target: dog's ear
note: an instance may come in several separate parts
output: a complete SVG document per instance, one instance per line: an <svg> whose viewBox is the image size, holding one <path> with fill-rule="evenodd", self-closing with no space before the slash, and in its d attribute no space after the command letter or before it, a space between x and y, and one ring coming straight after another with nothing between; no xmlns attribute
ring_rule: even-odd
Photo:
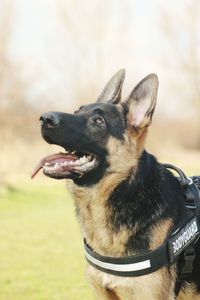
<svg viewBox="0 0 200 300"><path fill-rule="evenodd" d="M131 93L126 102L128 109L128 123L132 126L137 129L143 128L150 125L152 120L152 116L156 105L158 85L159 85L158 78L156 74L150 74L142 80L134 89Z"/></svg>
<svg viewBox="0 0 200 300"><path fill-rule="evenodd" d="M97 100L97 102L111 102L114 104L116 104L120 102L121 98L121 92L123 84L125 77L125 70L123 69L121 69L111 78L104 88Z"/></svg>

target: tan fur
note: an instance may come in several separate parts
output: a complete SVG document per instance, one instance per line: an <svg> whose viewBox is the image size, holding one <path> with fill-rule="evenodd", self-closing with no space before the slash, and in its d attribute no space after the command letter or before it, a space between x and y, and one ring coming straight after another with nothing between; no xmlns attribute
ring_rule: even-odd
<svg viewBox="0 0 200 300"><path fill-rule="evenodd" d="M189 283L185 285L181 290L177 298L177 300L200 300L200 294L197 294L195 286L196 285L190 284Z"/></svg>
<svg viewBox="0 0 200 300"><path fill-rule="evenodd" d="M137 145L128 135L124 135L124 141L118 140L115 138L111 136L108 141L107 145L107 149L109 149L109 160L110 166L107 170L108 173L112 173L114 172L123 174L127 176L132 170L137 167L139 154L137 150Z"/></svg>
<svg viewBox="0 0 200 300"><path fill-rule="evenodd" d="M157 248L163 244L166 239L169 232L173 225L172 222L173 221L169 218L170 219L163 220L158 223L152 228L151 232L150 245L150 249L153 250Z"/></svg>
<svg viewBox="0 0 200 300"><path fill-rule="evenodd" d="M122 228L119 232L113 234L112 229L109 225L107 221L108 217L110 213L106 205L106 201L114 188L124 179L129 175L125 174L123 178L121 173L117 174L114 173L110 175L103 178L95 187L87 188L78 187L74 187L72 191L75 201L76 208L78 212L78 216L82 231L83 235L86 239L89 244L93 247L93 249L103 255L106 253L111 256L118 256L124 254L124 243L128 240L130 233Z"/></svg>
<svg viewBox="0 0 200 300"><path fill-rule="evenodd" d="M106 291L112 290L115 295L120 300L175 300L174 291L174 281L172 280L175 276L175 271L169 271L165 268L151 274L143 276L129 278L125 277L119 277L103 273L95 269L90 265L87 270L87 276L89 281L91 285L95 290L96 295L96 299L101 300L114 300L111 295Z"/></svg>
<svg viewBox="0 0 200 300"><path fill-rule="evenodd" d="M91 247L100 254L104 255L104 254L112 256L122 256L124 253L124 246L130 235L133 234L133 230L129 232L123 228L116 233L113 233L111 228L107 221L110 213L106 205L107 200L110 195L116 186L130 175L130 173L134 175L137 169L138 157L137 144L126 134L123 142L112 137L109 138L107 145L107 149L109 149L109 168L104 176L95 186L89 187L85 187L73 186L72 191L83 235ZM125 158L120 160L119 157Z"/></svg>

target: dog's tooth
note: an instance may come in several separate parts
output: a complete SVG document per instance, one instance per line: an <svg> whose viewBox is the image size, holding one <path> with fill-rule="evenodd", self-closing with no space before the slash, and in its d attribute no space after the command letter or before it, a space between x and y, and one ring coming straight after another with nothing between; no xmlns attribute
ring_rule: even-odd
<svg viewBox="0 0 200 300"><path fill-rule="evenodd" d="M88 162L87 166L89 167L93 167L91 166L95 165L95 159L89 162Z"/></svg>
<svg viewBox="0 0 200 300"><path fill-rule="evenodd" d="M43 166L43 168L46 172L50 172L53 168L48 166Z"/></svg>
<svg viewBox="0 0 200 300"><path fill-rule="evenodd" d="M83 163L84 162L84 158L82 156L79 160L80 163Z"/></svg>
<svg viewBox="0 0 200 300"><path fill-rule="evenodd" d="M76 153L76 151L72 151L71 154L75 155Z"/></svg>
<svg viewBox="0 0 200 300"><path fill-rule="evenodd" d="M82 157L82 162L87 162L87 157L85 156Z"/></svg>
<svg viewBox="0 0 200 300"><path fill-rule="evenodd" d="M80 159L79 159L77 160L76 160L74 164L77 165L81 164L80 163Z"/></svg>
<svg viewBox="0 0 200 300"><path fill-rule="evenodd" d="M94 165L94 161L90 161L92 162L88 162L86 166L89 167L93 166Z"/></svg>
<svg viewBox="0 0 200 300"><path fill-rule="evenodd" d="M84 160L82 156L79 161L80 166L81 165L84 164Z"/></svg>
<svg viewBox="0 0 200 300"><path fill-rule="evenodd" d="M96 162L96 160L94 157L92 161L88 161L88 158L84 157L80 158L79 161L80 163L77 165L75 165L75 168L78 172L82 173L83 172L90 171L88 170L92 169Z"/></svg>
<svg viewBox="0 0 200 300"><path fill-rule="evenodd" d="M62 166L61 163L56 163L54 167L54 169L58 169Z"/></svg>
<svg viewBox="0 0 200 300"><path fill-rule="evenodd" d="M88 162L89 162L89 160L87 156L85 156L85 161Z"/></svg>
<svg viewBox="0 0 200 300"><path fill-rule="evenodd" d="M94 161L90 162L85 163L87 164L82 164L79 169L81 171L85 171L90 168L94 165Z"/></svg>
<svg viewBox="0 0 200 300"><path fill-rule="evenodd" d="M87 158L90 162L92 159L92 155L88 155Z"/></svg>
<svg viewBox="0 0 200 300"><path fill-rule="evenodd" d="M82 162L82 157L78 159L77 162L79 164L83 163Z"/></svg>

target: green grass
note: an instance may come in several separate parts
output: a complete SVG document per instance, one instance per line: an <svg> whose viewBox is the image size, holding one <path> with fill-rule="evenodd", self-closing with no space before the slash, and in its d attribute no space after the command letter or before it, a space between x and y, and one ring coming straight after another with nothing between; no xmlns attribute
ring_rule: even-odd
<svg viewBox="0 0 200 300"><path fill-rule="evenodd" d="M79 232L79 227L75 216L73 204L63 185L58 184L53 186L32 184L18 189L12 189L1 192L0 205L0 300L84 300L92 300L93 297L84 277L85 261L82 249L82 241Z"/></svg>

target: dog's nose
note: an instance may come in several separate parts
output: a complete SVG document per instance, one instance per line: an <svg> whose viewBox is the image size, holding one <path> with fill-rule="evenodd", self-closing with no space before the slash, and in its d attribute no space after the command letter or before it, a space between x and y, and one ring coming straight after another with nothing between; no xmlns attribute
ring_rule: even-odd
<svg viewBox="0 0 200 300"><path fill-rule="evenodd" d="M41 126L49 128L57 127L60 123L60 121L61 121L58 113L54 112L50 112L42 114L40 118L39 119L39 120L41 124Z"/></svg>

